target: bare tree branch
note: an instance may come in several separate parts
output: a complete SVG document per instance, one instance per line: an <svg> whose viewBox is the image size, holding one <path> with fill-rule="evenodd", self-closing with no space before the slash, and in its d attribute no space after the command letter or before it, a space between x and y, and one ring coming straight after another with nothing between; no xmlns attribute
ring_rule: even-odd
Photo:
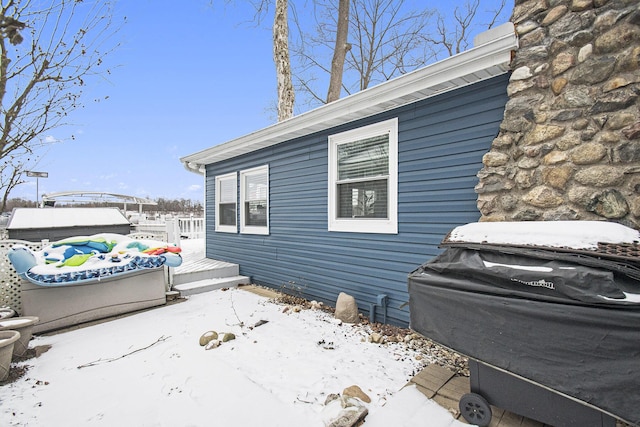
<svg viewBox="0 0 640 427"><path fill-rule="evenodd" d="M118 44L110 44L111 37L119 28L112 25L112 5L111 1L86 3L75 0L54 0L46 8L43 3L30 0L10 0L0 5L0 158L5 166L0 168L0 188L4 193L3 201L7 200L8 193L19 183L21 174L30 163L21 160L22 155L34 155L36 149L49 143L44 133L64 124L70 112L81 106L86 78L110 72L103 69L103 60Z"/></svg>
<svg viewBox="0 0 640 427"><path fill-rule="evenodd" d="M147 349L161 342L165 341L171 337L162 336L154 342L144 347L134 350L130 352L117 357L110 358L106 359L101 359L78 366L77 369L80 369L106 363L108 363L119 360L126 357L136 353Z"/></svg>

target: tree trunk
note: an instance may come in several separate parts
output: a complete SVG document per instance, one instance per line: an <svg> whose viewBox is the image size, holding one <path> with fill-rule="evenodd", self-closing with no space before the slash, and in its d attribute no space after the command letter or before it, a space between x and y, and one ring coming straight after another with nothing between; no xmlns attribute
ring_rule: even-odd
<svg viewBox="0 0 640 427"><path fill-rule="evenodd" d="M282 121L292 117L295 97L292 80L288 41L288 20L287 16L288 8L288 0L276 0L275 15L273 29L273 52L276 68L278 99L278 121Z"/></svg>
<svg viewBox="0 0 640 427"><path fill-rule="evenodd" d="M340 98L342 83L343 72L346 54L350 47L347 41L348 36L349 18L349 0L340 0L339 4L337 25L336 40L333 57L331 65L331 73L329 87L327 97L327 104Z"/></svg>

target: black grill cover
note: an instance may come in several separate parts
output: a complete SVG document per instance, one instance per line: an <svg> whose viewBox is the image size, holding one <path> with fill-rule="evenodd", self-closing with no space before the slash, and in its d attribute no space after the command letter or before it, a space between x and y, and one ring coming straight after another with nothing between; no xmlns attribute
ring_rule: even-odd
<svg viewBox="0 0 640 427"><path fill-rule="evenodd" d="M409 275L410 319L412 329L444 345L470 357L519 375L532 381L592 405L618 418L634 424L640 424L640 282L617 272L573 262L533 258L512 253L452 247L445 250L441 255L426 263Z"/></svg>

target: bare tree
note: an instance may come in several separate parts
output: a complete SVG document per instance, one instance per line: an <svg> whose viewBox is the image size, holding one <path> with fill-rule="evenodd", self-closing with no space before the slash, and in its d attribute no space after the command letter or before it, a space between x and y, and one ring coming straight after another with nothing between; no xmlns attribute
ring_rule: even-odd
<svg viewBox="0 0 640 427"><path fill-rule="evenodd" d="M341 92L345 59L348 51L352 48L348 41L349 13L349 0L339 0L338 14L336 36L333 58L331 64L331 69L329 87L327 97L327 104L339 99Z"/></svg>
<svg viewBox="0 0 640 427"><path fill-rule="evenodd" d="M405 6L405 0L352 0L350 4L349 29L349 43L351 47L347 53L343 79L342 92L347 95L367 88L371 85L387 80L409 69L414 69L425 63L425 59L415 54L420 52L416 48L423 41L418 36L425 31L433 11L426 9L412 10ZM299 90L305 93L307 103L311 106L328 101L318 94L331 72L330 68L324 62L329 52L333 52L337 33L337 0L316 0L315 14L316 24L313 32L301 33L294 48L296 84Z"/></svg>
<svg viewBox="0 0 640 427"><path fill-rule="evenodd" d="M479 12L480 0L475 0L471 1L467 1L461 6L456 6L453 11L453 16L452 21L447 21L446 16L440 12L436 12L437 21L434 34L428 34L424 36L425 46L429 52L429 56L438 59L460 53L468 49L471 46L470 33L473 28ZM490 29L495 25L498 18L504 10L506 5L506 0L501 0L496 9L488 11L489 22L480 25L485 29Z"/></svg>
<svg viewBox="0 0 640 427"><path fill-rule="evenodd" d="M85 3L77 0L53 0L49 3L29 0L4 0L0 6L0 160L0 191L4 192L1 207L4 211L9 192L22 181L22 175L37 158L37 149L53 142L51 138L45 138L47 132L66 123L68 115L81 104L86 78L102 73L104 57L117 46L107 44L116 29L112 24L112 5L110 1Z"/></svg>
<svg viewBox="0 0 640 427"><path fill-rule="evenodd" d="M278 99L277 107L278 113L278 121L282 121L293 116L293 111L295 99L295 94L292 80L291 65L289 51L288 10L288 0L276 0L275 9L273 31L273 49L274 61L276 68Z"/></svg>
<svg viewBox="0 0 640 427"><path fill-rule="evenodd" d="M348 32L350 49L347 53L342 88L342 93L348 95L414 70L447 55L452 55L466 49L473 29L492 27L502 12L507 0L502 0L498 10L488 12L490 23L478 23L479 0L465 3L465 7L455 7L452 21L444 13L424 7L413 9L407 0L351 0ZM314 0L315 26L312 31L300 30L293 45L294 74L299 97L309 108L329 101L321 95L332 73L328 60L333 53L336 45L338 24L336 11L338 0ZM296 28L305 28L298 21ZM436 25L431 24L435 18Z"/></svg>

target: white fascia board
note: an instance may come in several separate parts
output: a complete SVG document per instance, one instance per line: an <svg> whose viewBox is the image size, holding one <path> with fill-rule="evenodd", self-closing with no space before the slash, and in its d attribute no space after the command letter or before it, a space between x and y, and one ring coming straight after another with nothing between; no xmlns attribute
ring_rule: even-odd
<svg viewBox="0 0 640 427"><path fill-rule="evenodd" d="M502 29L500 36L481 45L389 81L367 89L241 137L181 158L186 169L201 174L205 165L218 162L274 145L289 140L331 128L424 99L506 73L509 69L512 53L518 46L517 38L512 24L508 23Z"/></svg>

